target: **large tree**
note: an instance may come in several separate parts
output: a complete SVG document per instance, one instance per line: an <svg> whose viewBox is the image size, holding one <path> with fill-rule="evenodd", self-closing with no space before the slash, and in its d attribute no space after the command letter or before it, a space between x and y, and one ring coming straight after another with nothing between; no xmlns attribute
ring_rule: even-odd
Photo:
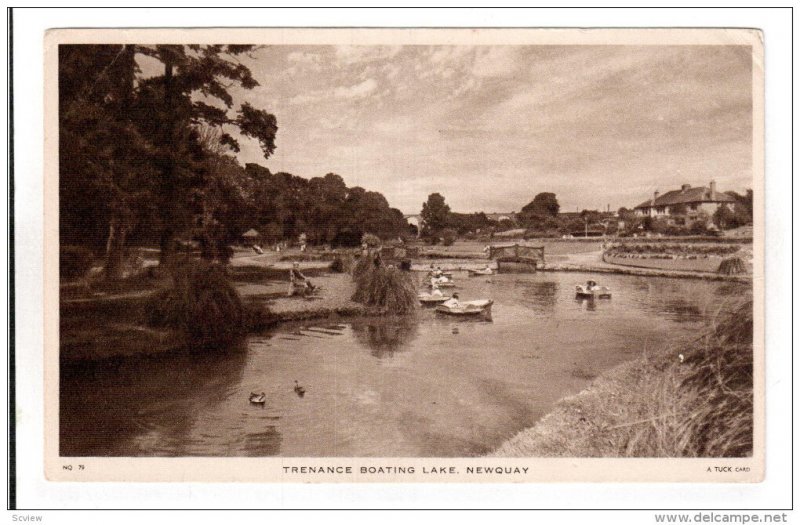
<svg viewBox="0 0 800 525"><path fill-rule="evenodd" d="M198 198L215 172L204 165L210 153L202 144L198 126L220 128L218 140L229 151L238 152L239 144L230 131L235 129L243 136L257 139L266 158L274 151L277 126L273 115L244 103L234 110L234 101L229 89L235 85L248 90L258 85L249 69L240 62L240 56L251 51L253 46L193 45L73 45L60 47L60 115L61 201L66 212L62 219L62 230L70 236L79 216L87 217L98 228L106 228L106 275L113 279L119 277L126 242L138 221L158 230L162 262L172 254L174 235L191 225L191 219L202 207ZM136 60L143 54L158 61L162 68L160 74L144 77Z"/></svg>
<svg viewBox="0 0 800 525"><path fill-rule="evenodd" d="M427 235L435 235L443 229L448 226L450 207L445 203L445 199L440 193L433 193L428 196L427 200L422 207L421 216L424 222L423 234Z"/></svg>
<svg viewBox="0 0 800 525"><path fill-rule="evenodd" d="M535 196L533 200L522 208L521 212L530 215L537 215L554 217L558 215L560 208L560 206L554 193L546 192L541 192Z"/></svg>
<svg viewBox="0 0 800 525"><path fill-rule="evenodd" d="M536 195L533 200L522 208L519 215L519 221L527 227L538 227L558 216L560 206L554 193L547 192L543 192Z"/></svg>
<svg viewBox="0 0 800 525"><path fill-rule="evenodd" d="M98 251L104 246L106 255L105 272L109 279L118 278L122 272L124 248L129 234L152 201L155 166L150 162L153 146L128 115L135 98L134 77L136 70L134 46L86 45L63 46L59 47L59 189L61 245L80 244Z"/></svg>
<svg viewBox="0 0 800 525"><path fill-rule="evenodd" d="M242 135L256 139L260 144L264 157L268 158L274 152L277 122L274 116L245 102L231 115L234 101L229 89L236 86L249 90L259 85L249 69L241 63L239 57L253 50L253 45L157 45L153 46L138 46L136 51L159 61L163 67L163 74L142 80L140 89L149 91L152 96L145 108L151 117L145 122L158 127L151 127L150 132L159 151L158 165L161 177L161 207L161 236L160 243L162 263L168 260L174 249L174 237L184 224L187 214L183 205L192 204L188 198L196 186L202 187L204 181L195 179L196 171L193 164L199 147L196 126L201 125L223 128L218 141L234 152L240 151L239 143L227 130L233 127Z"/></svg>

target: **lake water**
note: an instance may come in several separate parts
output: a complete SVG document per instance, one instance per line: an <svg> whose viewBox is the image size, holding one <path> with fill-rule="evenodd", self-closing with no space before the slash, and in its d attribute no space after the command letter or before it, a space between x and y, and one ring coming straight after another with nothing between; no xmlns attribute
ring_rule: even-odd
<svg viewBox="0 0 800 525"><path fill-rule="evenodd" d="M492 322L443 318L426 309L408 317L309 322L252 335L224 353L187 352L62 366L60 452L67 456L469 456L485 454L550 411L559 399L583 390L599 373L642 354L698 332L707 318L733 298L750 291L744 284L612 275L594 276L575 273L547 273L468 278L466 274L456 273L460 299L492 298L495 302ZM613 289L611 300L583 301L574 298L574 285L592 278ZM264 407L248 403L250 391L267 393ZM295 379L307 390L302 398L293 391Z"/></svg>

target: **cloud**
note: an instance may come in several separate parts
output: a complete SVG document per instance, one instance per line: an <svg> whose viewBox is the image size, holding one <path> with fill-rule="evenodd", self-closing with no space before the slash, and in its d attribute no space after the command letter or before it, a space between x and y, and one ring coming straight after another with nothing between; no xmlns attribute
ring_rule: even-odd
<svg viewBox="0 0 800 525"><path fill-rule="evenodd" d="M476 54L472 69L472 73L478 77L502 77L511 75L517 69L518 65L515 47L511 46L494 46L486 48L480 49Z"/></svg>
<svg viewBox="0 0 800 525"><path fill-rule="evenodd" d="M721 189L740 191L752 184L752 76L749 53L736 46L351 46L336 48L323 46L284 47L265 49L256 68L262 86L243 95L258 95L264 107L273 108L280 126L278 152L266 162L273 171L284 170L307 178L335 170L349 183L384 193L392 206L415 212L429 192L441 191L455 210L462 211L518 209L540 191L555 191L564 209L630 206L642 201L657 186L665 190L684 183L703 184L715 177ZM257 145L239 158L261 163Z"/></svg>
<svg viewBox="0 0 800 525"><path fill-rule="evenodd" d="M373 92L377 87L377 83L374 79L370 78L358 84L346 87L337 87L334 92L334 96L341 98L361 98Z"/></svg>
<svg viewBox="0 0 800 525"><path fill-rule="evenodd" d="M326 100L345 99L356 99L363 98L375 91L379 87L376 80L369 78L357 84L346 86L339 86L331 90L319 90L304 94L300 94L293 97L288 100L290 105L297 105L322 102Z"/></svg>
<svg viewBox="0 0 800 525"><path fill-rule="evenodd" d="M335 55L338 62L345 65L351 65L390 59L394 57L402 51L402 46L337 46L335 49Z"/></svg>
<svg viewBox="0 0 800 525"><path fill-rule="evenodd" d="M307 64L318 64L322 58L320 54L300 51L296 51L288 54L287 57L287 61L296 63Z"/></svg>

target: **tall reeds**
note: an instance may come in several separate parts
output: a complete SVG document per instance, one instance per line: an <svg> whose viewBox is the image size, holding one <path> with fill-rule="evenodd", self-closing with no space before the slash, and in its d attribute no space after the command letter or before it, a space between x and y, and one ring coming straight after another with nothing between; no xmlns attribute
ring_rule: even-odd
<svg viewBox="0 0 800 525"><path fill-rule="evenodd" d="M674 351L652 363L651 380L643 382L639 394L643 407L638 413L642 420L629 425L620 425L619 429L624 435L625 455L641 457L653 456L696 457L744 457L752 454L753 440L753 302L748 300L732 311L719 317L708 333L691 344L683 346L678 359Z"/></svg>
<svg viewBox="0 0 800 525"><path fill-rule="evenodd" d="M200 346L219 346L230 342L242 333L244 316L242 302L236 290L230 283L222 267L199 260L189 260L176 263L172 270L173 286L154 297L148 307L148 322L154 326L167 326L184 331L190 344Z"/></svg>
<svg viewBox="0 0 800 525"><path fill-rule="evenodd" d="M352 274L357 288L351 300L375 308L378 312L386 314L402 314L409 313L415 310L417 302L417 295L416 288L409 274L397 268L385 266L377 255L361 256L355 265Z"/></svg>
<svg viewBox="0 0 800 525"><path fill-rule="evenodd" d="M720 264L717 273L728 275L737 275L747 273L747 267L743 260L739 257L732 257L723 260Z"/></svg>

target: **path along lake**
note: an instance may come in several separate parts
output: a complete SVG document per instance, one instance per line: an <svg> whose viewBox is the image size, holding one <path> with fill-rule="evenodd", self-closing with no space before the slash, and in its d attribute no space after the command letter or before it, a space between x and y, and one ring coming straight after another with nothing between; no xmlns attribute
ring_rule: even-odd
<svg viewBox="0 0 800 525"><path fill-rule="evenodd" d="M695 336L711 315L751 289L749 284L661 278L571 273L515 274L468 278L466 273L455 272L460 299L492 298L494 302L492 323L444 318L425 308L408 317L362 318L289 324L245 338L240 344L221 352L185 352L61 365L60 452L64 456L306 456L457 457L486 454L545 415L560 398L580 392L599 374L650 349ZM612 300L575 300L574 285L592 278L614 290ZM249 404L249 392L266 392L265 406ZM301 398L293 389L295 379L307 389Z"/></svg>

